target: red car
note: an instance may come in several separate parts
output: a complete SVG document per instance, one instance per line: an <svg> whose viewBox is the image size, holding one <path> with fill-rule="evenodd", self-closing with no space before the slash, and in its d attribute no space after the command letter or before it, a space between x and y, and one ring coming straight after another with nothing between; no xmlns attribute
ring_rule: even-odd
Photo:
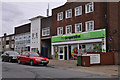
<svg viewBox="0 0 120 80"><path fill-rule="evenodd" d="M26 63L30 63L31 67L32 66L35 64L44 64L42 65L47 66L48 62L49 64L49 59L44 57L40 57L38 53L34 52L31 52L28 51L24 52L17 56L17 60L19 64L23 62Z"/></svg>

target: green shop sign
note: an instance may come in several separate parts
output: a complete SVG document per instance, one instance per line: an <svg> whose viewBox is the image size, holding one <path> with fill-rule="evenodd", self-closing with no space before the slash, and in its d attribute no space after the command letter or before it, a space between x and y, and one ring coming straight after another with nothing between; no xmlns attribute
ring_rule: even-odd
<svg viewBox="0 0 120 80"><path fill-rule="evenodd" d="M52 42L57 42L66 41L77 40L88 39L97 38L101 38L105 37L105 29L101 29L103 30L99 30L91 32L86 32L78 34L67 35L59 36L53 36L52 38Z"/></svg>

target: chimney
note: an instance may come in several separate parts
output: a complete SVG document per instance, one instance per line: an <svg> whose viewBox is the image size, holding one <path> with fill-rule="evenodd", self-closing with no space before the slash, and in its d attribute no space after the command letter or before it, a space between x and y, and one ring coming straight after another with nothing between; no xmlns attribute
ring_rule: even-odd
<svg viewBox="0 0 120 80"><path fill-rule="evenodd" d="M48 17L49 15L49 2L48 4L47 15Z"/></svg>

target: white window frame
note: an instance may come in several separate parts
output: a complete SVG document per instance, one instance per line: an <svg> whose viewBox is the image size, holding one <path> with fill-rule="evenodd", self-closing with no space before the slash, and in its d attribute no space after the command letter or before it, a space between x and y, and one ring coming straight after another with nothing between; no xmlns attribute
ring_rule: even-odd
<svg viewBox="0 0 120 80"><path fill-rule="evenodd" d="M93 31L94 29L94 21L92 21L94 20L85 22L86 27L86 31ZM93 24L93 28L91 30L91 25ZM92 22L92 24L90 23ZM89 29L87 28L89 27ZM88 25L89 23L89 26Z"/></svg>
<svg viewBox="0 0 120 80"><path fill-rule="evenodd" d="M66 34L72 34L72 25L68 25L66 26ZM67 29L70 29L71 26L71 32L67 32L68 30ZM69 27L69 28L68 27ZM70 30L69 31L70 31Z"/></svg>
<svg viewBox="0 0 120 80"><path fill-rule="evenodd" d="M83 15L82 14L82 6L79 6L75 8L75 16ZM77 15L77 8L78 10L79 13Z"/></svg>
<svg viewBox="0 0 120 80"><path fill-rule="evenodd" d="M49 36L50 35L50 28L48 27L47 28L44 28L42 29L42 36ZM44 32L46 33L44 34ZM48 31L49 31L49 32ZM48 33L47 33L48 32Z"/></svg>
<svg viewBox="0 0 120 80"><path fill-rule="evenodd" d="M75 24L75 33L83 32L82 31L82 23L79 23ZM77 27L81 27L81 30L79 31L78 32ZM77 26L78 25L80 26Z"/></svg>
<svg viewBox="0 0 120 80"><path fill-rule="evenodd" d="M9 37L6 37L6 40L9 40Z"/></svg>
<svg viewBox="0 0 120 80"><path fill-rule="evenodd" d="M72 17L72 9L66 10L66 20L67 18L71 18ZM71 13L71 16L68 16L68 14L70 14ZM69 12L69 13L68 13Z"/></svg>
<svg viewBox="0 0 120 80"><path fill-rule="evenodd" d="M9 44L5 46L7 50L9 48Z"/></svg>
<svg viewBox="0 0 120 80"><path fill-rule="evenodd" d="M95 3L91 2L85 5L85 13L89 13L95 11L94 10L94 4ZM92 11L90 9L92 6ZM92 4L92 5L91 6L91 4ZM88 10L88 11L87 12L87 10Z"/></svg>
<svg viewBox="0 0 120 80"><path fill-rule="evenodd" d="M14 48L14 44L11 44L11 48Z"/></svg>
<svg viewBox="0 0 120 80"><path fill-rule="evenodd" d="M14 36L12 36L12 40L14 40Z"/></svg>
<svg viewBox="0 0 120 80"><path fill-rule="evenodd" d="M61 13L57 13L57 21L63 20L63 12L59 12Z"/></svg>
<svg viewBox="0 0 120 80"><path fill-rule="evenodd" d="M63 35L63 27L58 27L57 30L57 35ZM59 33L59 31L60 31L60 32Z"/></svg>

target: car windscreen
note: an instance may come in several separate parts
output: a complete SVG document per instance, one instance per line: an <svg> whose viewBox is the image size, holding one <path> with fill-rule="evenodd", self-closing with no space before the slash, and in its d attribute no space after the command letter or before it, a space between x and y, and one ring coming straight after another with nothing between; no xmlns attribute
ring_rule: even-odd
<svg viewBox="0 0 120 80"><path fill-rule="evenodd" d="M10 55L19 55L19 53L17 52L13 52L11 51L7 53Z"/></svg>
<svg viewBox="0 0 120 80"><path fill-rule="evenodd" d="M39 54L37 53L30 53L31 58L32 57L39 56Z"/></svg>

